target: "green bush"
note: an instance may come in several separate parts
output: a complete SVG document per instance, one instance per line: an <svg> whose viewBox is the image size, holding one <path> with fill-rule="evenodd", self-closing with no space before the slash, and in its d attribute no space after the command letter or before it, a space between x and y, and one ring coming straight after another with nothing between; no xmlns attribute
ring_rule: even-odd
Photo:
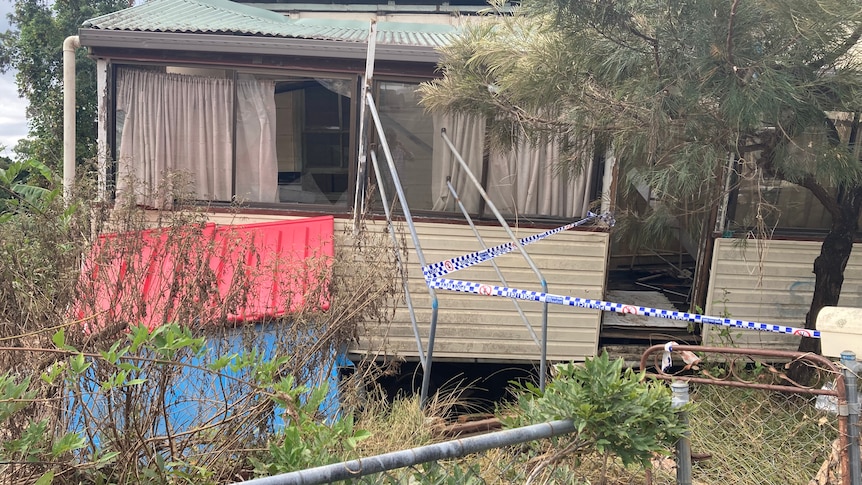
<svg viewBox="0 0 862 485"><path fill-rule="evenodd" d="M671 391L664 383L647 379L646 375L624 367L622 359L612 360L604 353L580 365L571 363L557 366L557 374L543 392L530 384L521 387L518 416L507 420L509 427L565 419L573 420L576 432L556 439L553 449L541 458L533 471L540 474L549 464L558 463L566 457L594 453L602 455L606 461L617 456L625 466L635 464L647 467L654 454L667 454L686 430L671 402Z"/></svg>

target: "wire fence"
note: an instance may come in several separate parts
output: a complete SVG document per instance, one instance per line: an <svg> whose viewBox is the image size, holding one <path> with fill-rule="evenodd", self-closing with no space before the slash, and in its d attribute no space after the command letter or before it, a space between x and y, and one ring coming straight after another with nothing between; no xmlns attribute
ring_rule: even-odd
<svg viewBox="0 0 862 485"><path fill-rule="evenodd" d="M694 483L749 484L807 484L817 476L823 464L831 462L832 443L838 438L838 417L816 407L817 397L746 388L733 389L707 384L693 385L692 401L695 405L690 416L692 452L696 460L691 470ZM834 473L837 469L837 463L832 463L833 476L828 483L836 483ZM739 437L739 429L748 430L748 436Z"/></svg>
<svg viewBox="0 0 862 485"><path fill-rule="evenodd" d="M860 477L852 477L849 468L849 444L852 438L858 448L858 429L849 429L844 364L855 367L855 361L837 364L821 356L805 353L770 350L668 345L651 347L641 358L641 367L654 369L656 377L668 380L683 379L691 385L692 407L689 420L693 465L691 483L718 484L859 484ZM681 366L673 367L674 362L668 360L672 351L682 359ZM800 384L798 376L805 376L807 385Z"/></svg>

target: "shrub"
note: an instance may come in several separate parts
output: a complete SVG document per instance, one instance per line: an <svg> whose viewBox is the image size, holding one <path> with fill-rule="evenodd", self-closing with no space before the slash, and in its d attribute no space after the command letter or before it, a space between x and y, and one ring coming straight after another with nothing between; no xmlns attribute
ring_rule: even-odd
<svg viewBox="0 0 862 485"><path fill-rule="evenodd" d="M656 453L665 455L686 430L671 402L671 390L661 382L648 380L645 373L637 373L630 368L623 369L623 359L612 360L604 353L579 365L571 363L557 366L557 375L546 387L544 392L529 384L522 387L518 402L518 415L506 421L511 426L565 419L572 419L576 433L555 439L553 448L544 452L530 473L529 482L550 466L568 457L597 452L604 457L605 466L610 458L617 457L626 465L635 464L649 467L649 461Z"/></svg>

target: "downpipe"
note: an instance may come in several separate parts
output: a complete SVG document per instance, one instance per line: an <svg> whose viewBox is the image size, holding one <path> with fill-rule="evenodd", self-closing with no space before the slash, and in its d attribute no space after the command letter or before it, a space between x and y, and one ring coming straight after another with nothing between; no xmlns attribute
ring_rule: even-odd
<svg viewBox="0 0 862 485"><path fill-rule="evenodd" d="M76 50L81 47L79 36L75 35L66 38L63 43L63 175L63 199L68 203L70 199L76 175L76 65Z"/></svg>

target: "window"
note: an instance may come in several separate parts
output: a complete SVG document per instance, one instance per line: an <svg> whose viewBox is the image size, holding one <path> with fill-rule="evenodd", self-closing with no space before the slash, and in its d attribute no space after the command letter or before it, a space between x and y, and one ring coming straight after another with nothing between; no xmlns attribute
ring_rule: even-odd
<svg viewBox="0 0 862 485"><path fill-rule="evenodd" d="M352 100L349 80L342 79L256 75L223 70L163 67L146 69L119 68L117 72L117 193L133 193L139 203L155 206L165 205L166 191L187 190L193 198L214 201L238 200L250 203L305 203L331 206L347 204L350 187Z"/></svg>
<svg viewBox="0 0 862 485"><path fill-rule="evenodd" d="M282 73L156 66L142 68L119 66L116 72L116 123L117 193L134 195L139 204L164 206L177 188L185 188L197 200L229 202L235 200L251 204L310 204L319 208L351 206L357 159L356 77L306 74L292 76ZM534 145L523 141L511 153L485 152L485 120L467 115L429 115L420 105L416 82L382 80L375 83L374 93L382 124L404 192L412 210L455 214L459 209L446 183L451 180L460 201L471 214L490 215L476 188L440 135L443 127L475 177L482 181L493 202L503 213L512 216L582 217L588 209L592 154L586 155L585 171L572 177L559 173L557 166L562 140L553 139ZM384 168L385 178L380 185L392 199L395 184L378 143L378 157Z"/></svg>
<svg viewBox="0 0 862 485"><path fill-rule="evenodd" d="M447 212L460 211L447 185L450 181L468 212L490 216L491 212L483 203L477 190L439 134L443 128L475 177L484 183L484 188L493 202L504 214L509 216L536 215L567 218L584 216L589 206L591 173L594 165L592 153L584 153L584 169L577 175L562 174L558 169L562 140L552 138L536 145L523 141L510 153L501 153L495 150L485 155L485 124L482 118L463 115L430 115L420 106L415 83L383 81L377 83L376 101L388 143L411 210L429 210ZM390 200L393 187L389 176L382 185ZM378 157L384 165L383 152L379 149Z"/></svg>
<svg viewBox="0 0 862 485"><path fill-rule="evenodd" d="M812 232L816 233L828 230L833 222L829 212L817 198L806 188L773 176L757 164L759 153L754 153L736 163L732 181L734 188L730 195L728 203L728 223L726 228L731 231L748 231L762 223L767 231L775 230L788 233ZM824 127L817 126L809 129L797 136L780 156L791 157L798 163L807 164L807 171L816 172L817 155L822 149L827 133ZM853 142L855 123L851 113L830 113L838 140L854 159L859 159L861 147ZM832 197L837 197L838 191L835 187L825 187Z"/></svg>
<svg viewBox="0 0 862 485"><path fill-rule="evenodd" d="M433 210L435 199L432 193L433 159L435 135L433 119L419 106L416 91L417 84L398 82L379 82L374 96L391 154L410 208L416 210ZM386 160L382 150L378 150L378 159L385 179L384 186L389 200L393 200L394 186L386 166Z"/></svg>

